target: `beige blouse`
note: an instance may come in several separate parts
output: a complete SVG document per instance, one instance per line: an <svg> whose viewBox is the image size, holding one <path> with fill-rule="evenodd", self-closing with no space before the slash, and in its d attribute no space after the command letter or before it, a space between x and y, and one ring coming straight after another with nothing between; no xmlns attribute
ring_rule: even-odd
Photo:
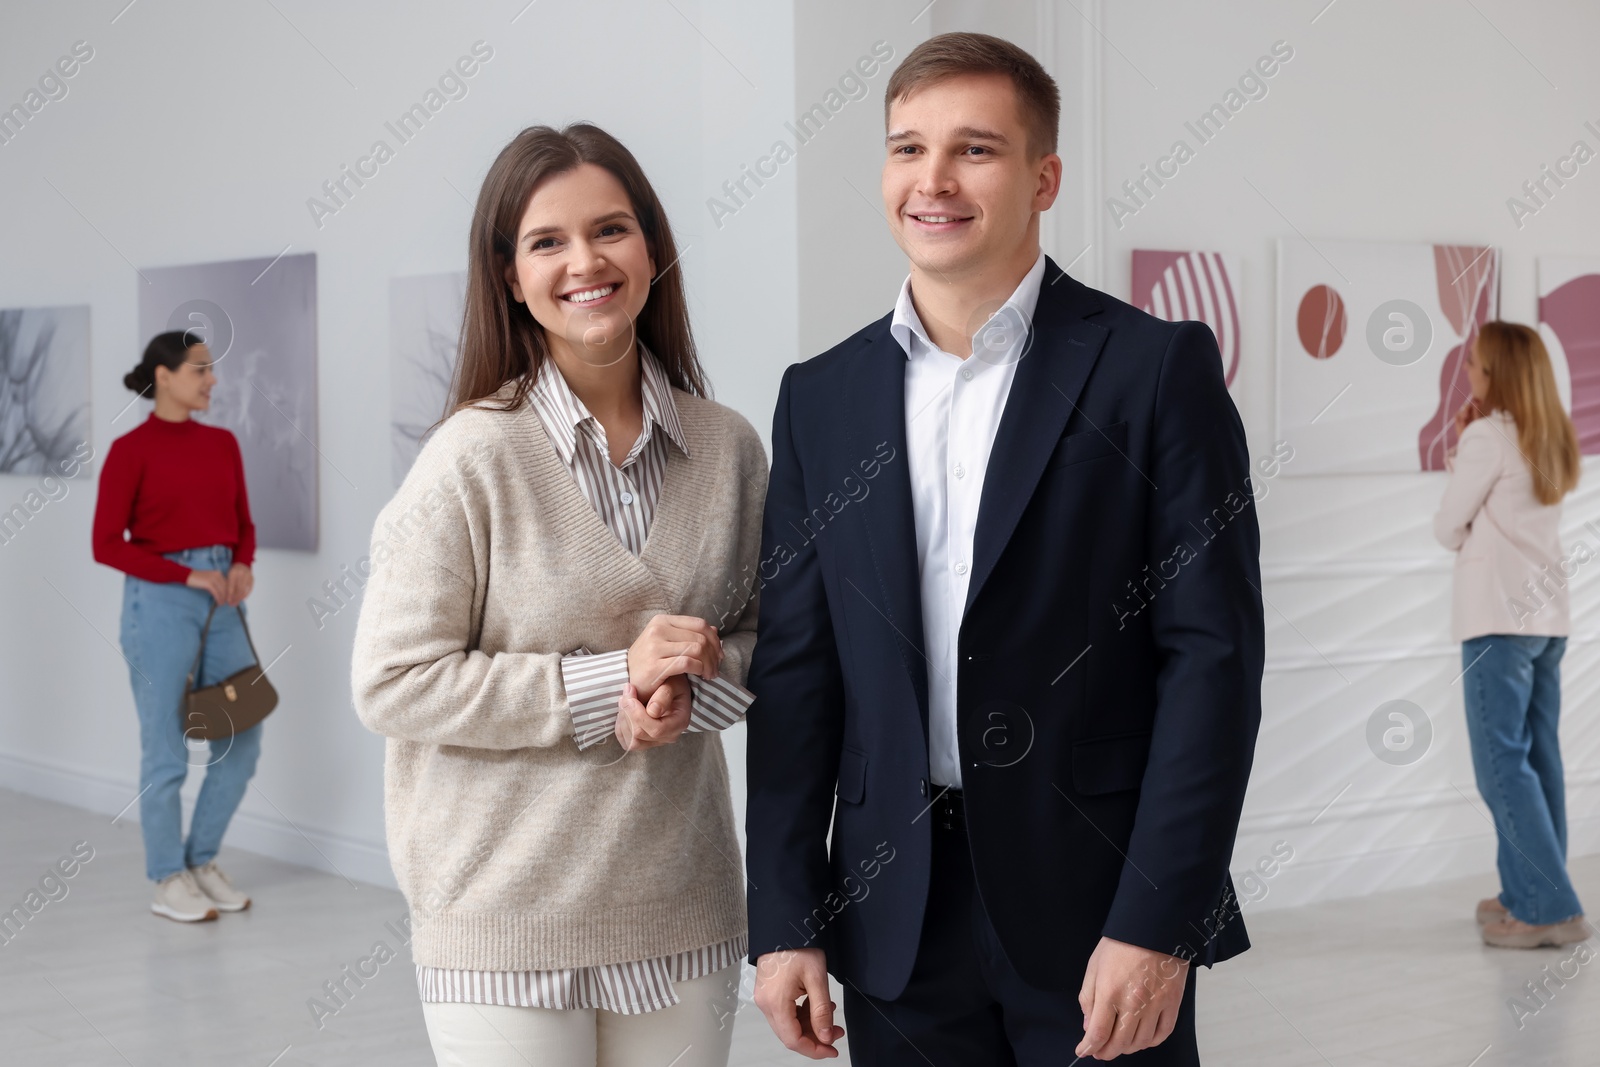
<svg viewBox="0 0 1600 1067"><path fill-rule="evenodd" d="M1453 580L1452 640L1461 641L1487 634L1558 636L1570 633L1568 584L1576 569L1576 561L1563 558L1559 532L1563 506L1541 504L1533 493L1533 474L1517 443L1517 427L1509 413L1500 410L1468 424L1448 465L1450 479L1432 524L1441 545L1456 552Z"/></svg>

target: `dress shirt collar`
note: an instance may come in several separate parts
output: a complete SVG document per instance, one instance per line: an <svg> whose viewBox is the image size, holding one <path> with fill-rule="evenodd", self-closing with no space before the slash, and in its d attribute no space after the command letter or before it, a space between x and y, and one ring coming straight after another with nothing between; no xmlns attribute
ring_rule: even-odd
<svg viewBox="0 0 1600 1067"><path fill-rule="evenodd" d="M1042 249L1034 264L1002 307L973 333L972 351L977 354L980 348L986 348L993 353L985 356L986 362L1001 363L1012 361L1029 331L1040 293L1046 258ZM911 278L909 274L902 286L890 325L890 333L909 357L913 354L913 337L928 349L938 349L928 336L913 303L911 293ZM986 331L990 331L985 345L978 337Z"/></svg>
<svg viewBox="0 0 1600 1067"><path fill-rule="evenodd" d="M530 390L531 398L543 417L548 435L561 458L569 466L573 465L577 434L581 425L595 418L572 389L552 360L546 358ZM644 417L642 430L632 456L649 441L655 428L659 427L685 456L689 454L666 372L657 359L640 342L641 390Z"/></svg>

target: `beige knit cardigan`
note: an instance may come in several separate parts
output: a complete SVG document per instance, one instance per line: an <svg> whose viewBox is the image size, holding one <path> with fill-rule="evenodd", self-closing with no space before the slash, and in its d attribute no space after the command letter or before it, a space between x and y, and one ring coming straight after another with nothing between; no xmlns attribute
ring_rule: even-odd
<svg viewBox="0 0 1600 1067"><path fill-rule="evenodd" d="M412 912L413 960L423 966L494 971L570 968L647 959L714 944L745 933L744 880L720 735L688 732L672 745L625 754L614 739L584 752L576 748L559 659L583 646L596 653L628 647L656 613L697 615L721 627L724 676L743 684L755 635L754 586L768 466L760 439L745 418L719 404L673 389L689 455L671 446L658 507L641 555L630 554L590 506L527 403L506 414L480 406L455 413L438 428L374 526L371 572L356 629L352 670L353 703L363 724L386 737L385 814L390 861Z"/></svg>

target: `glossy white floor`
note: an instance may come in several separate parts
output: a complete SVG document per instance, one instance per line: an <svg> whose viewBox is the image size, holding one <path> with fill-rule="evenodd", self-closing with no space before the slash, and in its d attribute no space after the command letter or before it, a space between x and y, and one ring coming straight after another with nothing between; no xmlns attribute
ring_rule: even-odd
<svg viewBox="0 0 1600 1067"><path fill-rule="evenodd" d="M45 886L53 896L0 951L0 1062L120 1067L199 1063L263 1067L431 1064L407 952L387 963L319 1027L307 1002L382 943L399 947L391 925L405 910L400 895L244 852L224 851L225 868L257 899L251 911L190 927L149 915L138 826L0 789L0 911L19 903L80 840L93 847L94 857L69 879ZM1477 940L1470 911L1489 880L1475 879L1315 906L1247 915L1256 947L1245 956L1201 975L1199 1023L1204 1060L1211 1067L1502 1067L1586 1067L1600 1062L1600 959L1582 966L1564 986L1551 979L1541 1008L1518 1023L1506 1004L1548 964L1554 972L1572 950L1525 952L1484 949ZM799 1064L770 1035L755 1008L746 1005L737 1017L732 1062L737 1065ZM1600 893L1600 856L1574 862L1580 892Z"/></svg>

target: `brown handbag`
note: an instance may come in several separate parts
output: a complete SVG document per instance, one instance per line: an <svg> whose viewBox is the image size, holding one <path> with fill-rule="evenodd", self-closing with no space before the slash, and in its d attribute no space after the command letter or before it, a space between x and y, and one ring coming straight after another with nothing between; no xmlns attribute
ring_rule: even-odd
<svg viewBox="0 0 1600 1067"><path fill-rule="evenodd" d="M202 660L210 623L217 606L214 602L208 615L194 666L187 676L184 700L184 735L186 739L222 740L251 728L263 720L278 704L278 696L262 669L241 609L240 620L256 663L237 672L215 685L194 690L194 682Z"/></svg>

